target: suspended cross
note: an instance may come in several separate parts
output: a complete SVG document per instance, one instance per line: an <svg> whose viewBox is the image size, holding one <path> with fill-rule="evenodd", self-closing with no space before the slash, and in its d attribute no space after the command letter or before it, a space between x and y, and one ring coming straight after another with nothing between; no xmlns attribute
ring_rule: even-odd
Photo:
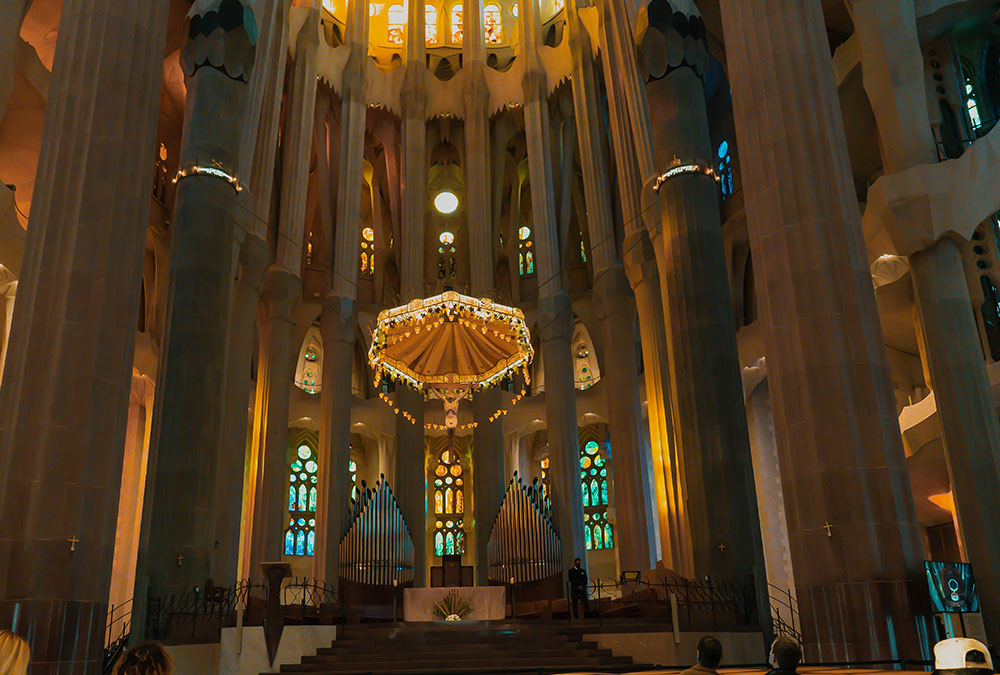
<svg viewBox="0 0 1000 675"><path fill-rule="evenodd" d="M828 537L832 537L832 524L827 521L826 521L823 527L826 531Z"/></svg>
<svg viewBox="0 0 1000 675"><path fill-rule="evenodd" d="M181 567L184 559L184 557L182 554L178 554L177 558L176 558L178 566Z"/></svg>
<svg viewBox="0 0 1000 675"><path fill-rule="evenodd" d="M723 553L725 553L726 547L727 546L723 543L720 543L717 548Z"/></svg>
<svg viewBox="0 0 1000 675"><path fill-rule="evenodd" d="M71 538L68 540L71 545L70 550L70 552L75 552L75 547L77 543L79 543L80 540L75 537L74 533Z"/></svg>

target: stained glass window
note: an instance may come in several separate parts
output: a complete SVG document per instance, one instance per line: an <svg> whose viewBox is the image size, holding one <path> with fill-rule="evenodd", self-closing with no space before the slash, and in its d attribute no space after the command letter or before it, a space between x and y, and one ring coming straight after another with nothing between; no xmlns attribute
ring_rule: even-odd
<svg viewBox="0 0 1000 675"><path fill-rule="evenodd" d="M441 452L435 472L434 489L434 511L436 516L434 542L435 546L435 555L460 554L464 552L464 531L463 527L464 509L464 472L458 453L451 449Z"/></svg>
<svg viewBox="0 0 1000 675"><path fill-rule="evenodd" d="M554 0L553 4L555 13L561 11L565 6L565 0Z"/></svg>
<svg viewBox="0 0 1000 675"><path fill-rule="evenodd" d="M450 16L451 42L455 44L461 44L463 37L463 6L460 2L451 7Z"/></svg>
<svg viewBox="0 0 1000 675"><path fill-rule="evenodd" d="M313 325L308 328L297 360L294 384L308 394L318 394L321 390L323 361L322 340L318 325Z"/></svg>
<svg viewBox="0 0 1000 675"><path fill-rule="evenodd" d="M349 472L352 489L351 490L351 499L357 499L358 486L357 469L358 471L357 463L353 460L349 460Z"/></svg>
<svg viewBox="0 0 1000 675"><path fill-rule="evenodd" d="M608 461L597 442L590 440L583 446L580 458L580 469L582 498L584 509L585 545L588 550L613 548L613 526L608 520Z"/></svg>
<svg viewBox="0 0 1000 675"><path fill-rule="evenodd" d="M425 7L425 41L429 44L436 44L438 41L437 10L433 5L427 4Z"/></svg>
<svg viewBox="0 0 1000 675"><path fill-rule="evenodd" d="M363 227L360 245L360 270L362 274L372 275L374 271L375 260L374 249L374 230L370 227Z"/></svg>
<svg viewBox="0 0 1000 675"><path fill-rule="evenodd" d="M489 4L484 7L484 37L487 44L495 44L500 43L502 36L501 13L499 6L493 4Z"/></svg>
<svg viewBox="0 0 1000 675"><path fill-rule="evenodd" d="M288 529L286 530L284 551L285 555L313 555L315 539L314 533L318 492L318 467L316 450L304 444L295 449L295 457L289 468L289 478Z"/></svg>
<svg viewBox="0 0 1000 675"><path fill-rule="evenodd" d="M388 24L387 35L387 39L390 44L403 44L403 31L406 21L405 11L402 5L391 5L388 9L387 18Z"/></svg>
<svg viewBox="0 0 1000 675"><path fill-rule="evenodd" d="M731 155L728 141L724 140L719 144L717 152L718 160L717 171L717 175L720 181L722 196L724 200L732 196L733 192L733 175L731 161Z"/></svg>
<svg viewBox="0 0 1000 675"><path fill-rule="evenodd" d="M966 76L966 85L967 109L969 117L973 130L977 130L982 126L982 122L979 111L974 86L970 77Z"/></svg>
<svg viewBox="0 0 1000 675"><path fill-rule="evenodd" d="M526 226L521 226L518 231L519 249L519 275L534 274L534 253L532 231L530 227Z"/></svg>

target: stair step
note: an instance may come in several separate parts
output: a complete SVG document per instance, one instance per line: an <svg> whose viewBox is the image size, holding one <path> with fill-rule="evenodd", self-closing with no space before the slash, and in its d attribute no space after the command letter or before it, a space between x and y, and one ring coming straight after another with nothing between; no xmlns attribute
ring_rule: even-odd
<svg viewBox="0 0 1000 675"><path fill-rule="evenodd" d="M546 660L492 660L486 664L481 661L461 662L454 662L450 660L445 664L436 664L423 668L419 665L404 662L385 664L298 664L281 666L281 673L319 673L343 675L358 673L402 674L425 673L475 673L536 672L540 668L547 670L582 671L599 671L603 669L622 667L635 668L631 660L624 657L608 657L600 659L575 659L571 658Z"/></svg>
<svg viewBox="0 0 1000 675"><path fill-rule="evenodd" d="M571 650L549 649L540 649L511 652L510 655L486 651L448 650L448 660L480 660L484 658L510 658L539 659L571 657L578 658L608 657L612 655L611 650L603 649ZM303 657L303 663L313 663L384 662L396 660L404 660L411 663L427 662L436 663L442 659L441 652L427 653L400 652L391 654L365 653L321 654Z"/></svg>

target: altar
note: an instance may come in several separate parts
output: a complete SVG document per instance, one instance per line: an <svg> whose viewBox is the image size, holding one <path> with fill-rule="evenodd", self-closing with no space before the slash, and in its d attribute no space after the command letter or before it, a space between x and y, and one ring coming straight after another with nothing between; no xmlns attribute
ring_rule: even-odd
<svg viewBox="0 0 1000 675"><path fill-rule="evenodd" d="M462 621L503 620L506 614L505 599L505 586L478 586L473 587L403 588L404 621L412 622L443 621L434 614L435 605L453 592L459 600L469 603L472 610L464 617Z"/></svg>

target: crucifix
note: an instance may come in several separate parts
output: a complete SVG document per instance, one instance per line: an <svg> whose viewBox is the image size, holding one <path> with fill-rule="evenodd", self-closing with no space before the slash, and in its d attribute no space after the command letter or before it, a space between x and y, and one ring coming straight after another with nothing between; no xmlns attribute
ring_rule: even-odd
<svg viewBox="0 0 1000 675"><path fill-rule="evenodd" d="M76 551L75 550L76 545L80 540L76 538L75 534L73 534L69 540L68 540L71 545L70 550L71 553Z"/></svg>
<svg viewBox="0 0 1000 675"><path fill-rule="evenodd" d="M178 567L182 566L184 558L183 554L178 554L177 559L176 557Z"/></svg>
<svg viewBox="0 0 1000 675"><path fill-rule="evenodd" d="M726 547L725 543L721 543L716 547L723 553L725 553Z"/></svg>
<svg viewBox="0 0 1000 675"><path fill-rule="evenodd" d="M826 531L828 537L832 537L832 524L827 521L826 521L823 527Z"/></svg>

